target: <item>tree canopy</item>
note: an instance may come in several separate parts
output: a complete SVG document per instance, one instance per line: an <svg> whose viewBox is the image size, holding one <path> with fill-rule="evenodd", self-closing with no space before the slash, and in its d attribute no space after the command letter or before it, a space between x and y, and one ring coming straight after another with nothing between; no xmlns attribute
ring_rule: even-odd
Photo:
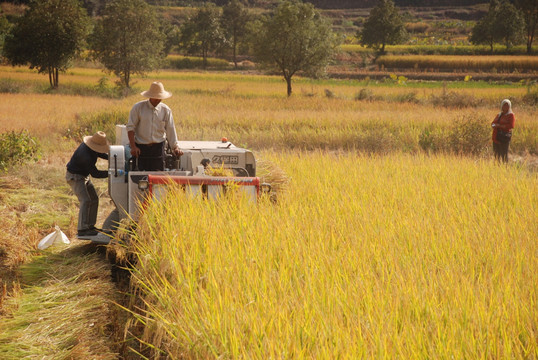
<svg viewBox="0 0 538 360"><path fill-rule="evenodd" d="M523 40L524 24L521 12L513 5L506 0L500 3L496 0L491 0L488 12L473 28L470 40L473 44L488 44L493 54L493 44L500 41L504 42L507 48L511 47L514 44L519 43Z"/></svg>
<svg viewBox="0 0 538 360"><path fill-rule="evenodd" d="M372 9L369 16L365 22L362 30L358 32L357 36L360 40L360 44L374 49L384 55L386 45L398 44L404 40L407 35L402 18L399 13L392 0L379 0L378 4Z"/></svg>
<svg viewBox="0 0 538 360"><path fill-rule="evenodd" d="M160 29L160 25L153 8L143 0L112 0L104 9L103 16L97 23L91 38L91 48L93 56L98 60L110 71L119 77L122 85L129 88L131 84L131 76L135 74L143 75L147 72L157 68L164 57L164 36Z"/></svg>
<svg viewBox="0 0 538 360"><path fill-rule="evenodd" d="M85 11L77 0L40 0L31 2L29 7L23 16L19 18L6 38L3 51L4 55L12 65L29 65L31 69L37 69L39 73L48 73L51 87L57 88L59 84L59 72L64 71L70 66L70 62L83 47L89 30L89 19Z"/></svg>
<svg viewBox="0 0 538 360"><path fill-rule="evenodd" d="M184 23L181 29L180 43L180 47L184 48L189 54L201 54L203 58L203 67L206 68L207 64L207 59L209 52L217 49L223 45L224 41L224 37L221 30L219 22L220 14L218 8L212 4L208 4L197 10L195 14Z"/></svg>
<svg viewBox="0 0 538 360"><path fill-rule="evenodd" d="M538 0L517 0L516 3L517 7L521 10L522 16L525 22L525 26L527 41L527 53L531 53L532 49L532 45L537 27L538 27Z"/></svg>
<svg viewBox="0 0 538 360"><path fill-rule="evenodd" d="M287 93L289 97L292 93L292 78L297 72L301 71L310 76L318 76L324 71L336 49L338 42L336 35L332 31L330 25L311 4L293 0L288 0L280 3L272 15L261 19L255 26L252 41L254 54L260 63L278 70L283 76L287 83Z"/></svg>
<svg viewBox="0 0 538 360"><path fill-rule="evenodd" d="M488 13L481 19L476 23L472 30L470 41L474 44L485 44L490 46L491 52L493 52L493 46L497 39L497 34L495 30L495 26L497 18L497 9L499 5L496 0L490 2Z"/></svg>
<svg viewBox="0 0 538 360"><path fill-rule="evenodd" d="M239 0L231 0L228 4L223 7L223 12L221 18L221 24L226 42L233 49L233 59L235 67L237 68L237 48L239 43L246 34L247 24L250 18L248 11Z"/></svg>

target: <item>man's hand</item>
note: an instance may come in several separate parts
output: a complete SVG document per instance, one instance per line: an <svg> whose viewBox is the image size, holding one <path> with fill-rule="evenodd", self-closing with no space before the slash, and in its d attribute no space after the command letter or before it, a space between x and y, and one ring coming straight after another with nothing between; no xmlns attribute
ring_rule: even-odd
<svg viewBox="0 0 538 360"><path fill-rule="evenodd" d="M134 144L131 148L130 152L133 157L139 157L141 151L140 148L139 148L135 145Z"/></svg>
<svg viewBox="0 0 538 360"><path fill-rule="evenodd" d="M179 156L183 155L183 151L178 147L180 146L176 146L172 151L173 153L176 157L181 157Z"/></svg>

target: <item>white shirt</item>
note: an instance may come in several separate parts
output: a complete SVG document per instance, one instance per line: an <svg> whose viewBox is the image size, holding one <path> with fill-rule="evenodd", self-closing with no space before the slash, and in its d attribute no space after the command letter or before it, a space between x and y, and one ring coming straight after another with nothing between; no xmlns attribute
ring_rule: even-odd
<svg viewBox="0 0 538 360"><path fill-rule="evenodd" d="M160 102L155 108L148 99L139 102L134 105L130 112L128 122L126 126L127 131L134 131L135 135L135 142L139 144L144 144L159 143L167 139L169 144L172 149L178 144L177 134L175 128L171 109L165 104Z"/></svg>

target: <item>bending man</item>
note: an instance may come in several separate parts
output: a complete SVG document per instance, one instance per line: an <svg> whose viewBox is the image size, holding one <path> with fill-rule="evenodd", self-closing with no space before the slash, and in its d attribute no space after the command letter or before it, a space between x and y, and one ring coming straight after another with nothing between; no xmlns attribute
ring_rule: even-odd
<svg viewBox="0 0 538 360"><path fill-rule="evenodd" d="M96 163L98 158L108 159L109 143L104 132L98 131L92 136L84 136L83 141L73 154L67 166L66 176L66 180L79 200L80 204L77 231L77 236L94 236L98 234L99 229L95 228L98 208L99 200L96 190L90 179L90 175L95 178L107 178L109 173L105 170L97 170Z"/></svg>

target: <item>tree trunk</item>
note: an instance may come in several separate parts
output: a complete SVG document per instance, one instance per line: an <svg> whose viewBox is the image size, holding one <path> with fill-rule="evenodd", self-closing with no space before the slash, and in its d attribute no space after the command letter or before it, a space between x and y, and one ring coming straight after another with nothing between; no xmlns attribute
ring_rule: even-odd
<svg viewBox="0 0 538 360"><path fill-rule="evenodd" d="M52 70L49 66L48 70L49 80L50 87L53 88Z"/></svg>
<svg viewBox="0 0 538 360"><path fill-rule="evenodd" d="M531 54L532 50L532 45L535 33L535 30L538 23L538 20L535 16L534 20L532 19L528 20L527 41L527 54Z"/></svg>
<svg viewBox="0 0 538 360"><path fill-rule="evenodd" d="M59 71L57 67L55 70L55 79L54 83L55 81L54 87L56 90L59 86Z"/></svg>
<svg viewBox="0 0 538 360"><path fill-rule="evenodd" d="M239 68L238 67L236 55L237 49L237 44L236 37L234 34L233 45L233 58L235 69Z"/></svg>
<svg viewBox="0 0 538 360"><path fill-rule="evenodd" d="M290 76L286 76L286 75L284 76L287 83L287 95L289 98L292 94L292 77Z"/></svg>

